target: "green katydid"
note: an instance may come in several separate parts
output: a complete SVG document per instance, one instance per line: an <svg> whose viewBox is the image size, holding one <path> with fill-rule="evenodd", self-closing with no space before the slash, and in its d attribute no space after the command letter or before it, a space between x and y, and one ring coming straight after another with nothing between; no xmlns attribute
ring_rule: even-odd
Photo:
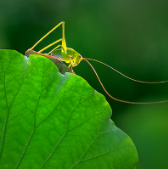
<svg viewBox="0 0 168 169"><path fill-rule="evenodd" d="M74 67L78 65L82 60L85 60L90 66L94 72L97 77L98 80L103 89L109 97L117 101L118 101L131 104L151 104L168 102L168 100L153 102L134 102L118 99L109 94L102 83L96 71L92 65L88 60L90 60L98 62L108 67L125 77L133 81L141 83L146 83L153 84L160 83L164 83L168 82L168 81L149 82L145 81L136 80L125 75L120 72L112 67L102 62L95 59L87 58L82 57L80 53L79 53L73 49L66 46L65 33L65 21L64 23L63 21L58 24L52 29L47 33L38 41L29 49L25 52L27 56L31 54L37 54L42 55L51 59L56 59L61 65L62 63L64 68L65 67L67 66L63 64L62 61L68 63L69 63L69 65L66 69L65 71L68 71L74 73L72 69L72 67ZM33 50L40 42L52 32L61 25L62 25L62 38L53 42L39 51L37 52ZM45 50L56 44L60 43L58 42L62 42L62 44L60 44L55 47L48 53L41 53ZM57 54L60 53L61 55L61 56Z"/></svg>

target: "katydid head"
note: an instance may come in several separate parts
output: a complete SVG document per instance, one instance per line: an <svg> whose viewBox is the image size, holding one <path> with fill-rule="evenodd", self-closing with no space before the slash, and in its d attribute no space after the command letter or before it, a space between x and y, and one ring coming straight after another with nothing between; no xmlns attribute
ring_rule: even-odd
<svg viewBox="0 0 168 169"><path fill-rule="evenodd" d="M78 65L83 59L83 58L78 52L71 48L67 48L67 54L68 56L70 61L69 61L72 67L74 67Z"/></svg>

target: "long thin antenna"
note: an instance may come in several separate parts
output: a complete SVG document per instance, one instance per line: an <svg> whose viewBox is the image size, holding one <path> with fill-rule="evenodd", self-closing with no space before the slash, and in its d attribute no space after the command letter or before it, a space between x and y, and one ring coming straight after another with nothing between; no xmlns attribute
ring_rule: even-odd
<svg viewBox="0 0 168 169"><path fill-rule="evenodd" d="M154 84L163 83L167 83L168 81L168 80L166 81L150 82L146 81L136 80L125 75L119 71L112 67L107 64L104 63L98 60L90 58L86 58L84 59L95 61L100 63L108 67L118 73L124 77L133 81L141 83Z"/></svg>
<svg viewBox="0 0 168 169"><path fill-rule="evenodd" d="M109 97L117 101L130 104L155 104L168 102L168 100L163 101L151 102L132 102L119 99L112 96L108 93L101 81L96 71L90 62L85 58L82 59L85 60L90 66L94 72L99 82L103 89Z"/></svg>

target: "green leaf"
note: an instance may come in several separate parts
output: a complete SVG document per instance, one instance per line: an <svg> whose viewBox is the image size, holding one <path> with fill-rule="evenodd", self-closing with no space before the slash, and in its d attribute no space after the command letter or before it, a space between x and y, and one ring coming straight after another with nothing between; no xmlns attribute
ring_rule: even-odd
<svg viewBox="0 0 168 169"><path fill-rule="evenodd" d="M92 168L101 169L131 169L135 168L138 159L136 149L130 138L116 126L110 119L111 113L111 109L104 96L93 89L85 80L78 76L71 73L60 74L57 67L48 59L39 55L32 55L28 58L13 50L0 50L0 168L5 169L49 169L53 168L60 169L88 169Z"/></svg>

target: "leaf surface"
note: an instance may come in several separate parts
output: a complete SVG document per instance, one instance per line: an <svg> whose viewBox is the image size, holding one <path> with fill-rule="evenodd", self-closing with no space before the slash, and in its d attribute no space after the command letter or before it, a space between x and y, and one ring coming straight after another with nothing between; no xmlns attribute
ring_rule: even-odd
<svg viewBox="0 0 168 169"><path fill-rule="evenodd" d="M130 138L125 133L115 126L114 122L110 120L111 113L111 109L104 96L93 89L85 80L78 76L71 73L60 74L57 67L48 59L39 55L30 55L28 58L13 50L0 50L0 168L5 169L50 169L54 168L67 169L88 169L92 168L101 169L134 169L138 159L136 148Z"/></svg>

